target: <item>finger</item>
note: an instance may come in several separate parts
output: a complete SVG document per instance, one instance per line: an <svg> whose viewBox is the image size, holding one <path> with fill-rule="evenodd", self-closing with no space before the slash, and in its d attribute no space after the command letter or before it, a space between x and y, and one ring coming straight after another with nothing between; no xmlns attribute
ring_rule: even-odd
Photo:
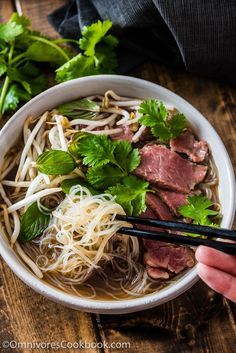
<svg viewBox="0 0 236 353"><path fill-rule="evenodd" d="M195 256L197 261L205 264L206 265L216 268L233 275L236 276L236 256L223 253L223 252L204 246L199 246L195 252Z"/></svg>
<svg viewBox="0 0 236 353"><path fill-rule="evenodd" d="M236 278L231 275L220 270L206 265L202 263L198 263L197 266L197 271L200 278L210 287L217 292L222 294L223 295L227 298L235 302L236 302Z"/></svg>

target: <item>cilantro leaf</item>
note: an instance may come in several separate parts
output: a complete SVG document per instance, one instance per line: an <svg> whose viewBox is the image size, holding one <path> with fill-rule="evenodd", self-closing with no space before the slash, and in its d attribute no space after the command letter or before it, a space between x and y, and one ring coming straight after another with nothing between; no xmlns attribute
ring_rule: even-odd
<svg viewBox="0 0 236 353"><path fill-rule="evenodd" d="M163 141L167 141L178 136L183 130L186 126L186 119L184 115L179 113L175 114L168 120L168 112L163 103L163 102L159 101L155 99L148 99L141 103L139 111L142 115L142 116L139 120L140 123L145 126L150 127L153 135Z"/></svg>
<svg viewBox="0 0 236 353"><path fill-rule="evenodd" d="M29 93L28 93L18 84L12 84L8 90L7 94L6 94L3 106L3 113L4 113L11 110L15 110L20 102L26 101L30 100L31 97Z"/></svg>
<svg viewBox="0 0 236 353"><path fill-rule="evenodd" d="M56 81L58 82L62 82L76 78L84 76L95 75L99 73L96 67L95 68L94 58L92 57L87 57L83 55L81 53L71 59L63 65L56 70Z"/></svg>
<svg viewBox="0 0 236 353"><path fill-rule="evenodd" d="M46 88L47 82L46 77L42 74L40 74L40 71L31 63L26 63L24 66L17 68L14 67L8 68L7 73L10 79L13 81L19 82L23 87L29 94L35 95L39 93L44 89Z"/></svg>
<svg viewBox="0 0 236 353"><path fill-rule="evenodd" d="M106 73L113 73L117 65L117 61L116 54L114 50L115 46L118 44L118 40L114 36L106 34L112 25L112 21L105 21L103 22L99 21L97 22L85 27L82 31L82 37L79 42L80 48L83 52L74 57L56 70L56 81L61 82L84 76Z"/></svg>
<svg viewBox="0 0 236 353"><path fill-rule="evenodd" d="M14 12L11 17L9 22L13 22L17 24L17 25L21 25L25 31L29 26L30 26L31 22L27 17L23 15L19 15L18 13Z"/></svg>
<svg viewBox="0 0 236 353"><path fill-rule="evenodd" d="M76 136L74 141L69 147L70 152L77 157L83 156L83 163L92 167L96 167L104 165L110 163L116 166L122 170L126 175L132 171L138 166L140 162L140 158L138 149L133 149L131 145L128 141L113 141L109 139L106 135L100 135L87 134Z"/></svg>
<svg viewBox="0 0 236 353"><path fill-rule="evenodd" d="M95 53L95 48L98 42L99 43L104 38L106 34L112 26L112 22L108 20L106 20L102 22L98 21L94 23L89 26L85 26L82 30L82 37L79 42L80 48L82 50L84 50L84 54L88 56L93 56ZM113 43L115 41L111 42L111 38L110 35L107 44L109 43L109 47L112 43L112 46L117 45Z"/></svg>
<svg viewBox="0 0 236 353"><path fill-rule="evenodd" d="M154 136L161 139L163 141L167 141L171 139L171 134L169 128L164 124L166 123L157 123L156 125L151 128L151 131Z"/></svg>
<svg viewBox="0 0 236 353"><path fill-rule="evenodd" d="M2 39L4 41L9 43L13 41L17 36L21 35L24 31L24 29L22 25L18 24L15 22L6 22L8 23L4 23L0 24L0 39Z"/></svg>
<svg viewBox="0 0 236 353"><path fill-rule="evenodd" d="M97 71L98 69L100 74L105 73L114 73L114 71L117 66L117 59L116 54L110 47L100 44L102 45L99 44L96 49L95 57L94 58L97 69Z"/></svg>
<svg viewBox="0 0 236 353"><path fill-rule="evenodd" d="M116 202L120 204L124 209L127 215L132 215L137 216L146 210L146 202L145 204L146 193L148 190L149 183L136 177L137 176L129 175L131 176L124 177L121 184L117 184L116 186L110 187L105 191L112 195L116 196Z"/></svg>
<svg viewBox="0 0 236 353"><path fill-rule="evenodd" d="M139 113L143 115L139 121L140 122L144 125L146 126L153 127L158 123L165 122L167 117L167 111L162 102L158 101L155 99L149 99L144 101L140 104L140 106Z"/></svg>
<svg viewBox="0 0 236 353"><path fill-rule="evenodd" d="M103 190L120 182L121 178L127 175L126 174L126 173L119 168L115 166L109 165L111 164L107 164L102 166L90 168L89 169L87 173L87 178L88 182L96 188L99 189L103 189Z"/></svg>
<svg viewBox="0 0 236 353"><path fill-rule="evenodd" d="M178 208L179 213L183 216L189 218L191 218L195 224L206 225L212 225L212 223L210 219L209 220L209 216L216 216L220 214L216 211L212 210L211 208L214 204L212 201L205 196L201 195L196 195L192 196L189 196L187 200L188 200L188 204L187 205L183 205Z"/></svg>
<svg viewBox="0 0 236 353"><path fill-rule="evenodd" d="M9 78L13 81L19 82L28 93L31 94L31 89L30 85L27 81L26 75L22 74L17 68L13 67L9 67L7 71L7 74Z"/></svg>
<svg viewBox="0 0 236 353"><path fill-rule="evenodd" d="M81 139L77 151L79 155L83 156L83 163L90 166L95 167L101 166L109 163L110 162L115 162L114 156L115 144L104 135L95 135L89 134Z"/></svg>
<svg viewBox="0 0 236 353"><path fill-rule="evenodd" d="M87 134L89 133L82 131L78 131L73 137L72 141L69 145L68 147L68 151L75 157L78 158L80 157L79 150L79 143L81 139L89 135Z"/></svg>
<svg viewBox="0 0 236 353"><path fill-rule="evenodd" d="M170 121L169 122L169 126L171 134L171 138L175 138L179 136L186 126L186 119L184 115L185 114L180 113L176 113L178 114L173 115Z"/></svg>
<svg viewBox="0 0 236 353"><path fill-rule="evenodd" d="M26 80L29 82L31 89L32 95L36 95L44 90L47 86L47 80L46 76L42 73L34 63L27 61L24 65L19 67L19 71L24 75Z"/></svg>
<svg viewBox="0 0 236 353"><path fill-rule="evenodd" d="M109 47L114 48L118 45L119 42L117 38L114 36L110 34L108 35L107 35L103 38L102 42L107 44Z"/></svg>
<svg viewBox="0 0 236 353"><path fill-rule="evenodd" d="M141 157L140 159L139 150L137 149L133 149L131 145L128 141L120 141L122 140L113 142L114 146L115 144L115 149L114 153L115 159L121 168L127 172L128 173L132 172L133 170L137 168L140 163Z"/></svg>
<svg viewBox="0 0 236 353"><path fill-rule="evenodd" d="M28 48L25 53L25 56L29 59L33 61L42 62L47 62L54 66L60 66L64 64L66 60L65 59L62 55L58 55L58 51L53 47L45 43L37 41L34 41Z"/></svg>

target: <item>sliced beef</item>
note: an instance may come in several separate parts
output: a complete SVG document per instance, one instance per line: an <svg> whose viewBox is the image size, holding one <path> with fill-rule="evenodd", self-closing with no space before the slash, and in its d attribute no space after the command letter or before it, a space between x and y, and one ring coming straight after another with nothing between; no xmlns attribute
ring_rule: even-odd
<svg viewBox="0 0 236 353"><path fill-rule="evenodd" d="M175 152L172 151L162 145L153 144L151 145L146 145L140 150L141 160L139 167L135 170L135 174L155 185L168 189L183 193L189 193L195 186L197 184L203 181L207 172L207 166L199 165L194 164L184 159Z"/></svg>
<svg viewBox="0 0 236 353"><path fill-rule="evenodd" d="M157 218L157 216L152 209L148 206L145 212L144 211L141 215L142 218L153 218L153 219ZM153 231L162 230L156 227L149 226L137 224L136 227L136 228L149 231Z"/></svg>
<svg viewBox="0 0 236 353"><path fill-rule="evenodd" d="M141 214L141 217L144 218L157 218L156 215L153 210L149 207L147 207L146 211Z"/></svg>
<svg viewBox="0 0 236 353"><path fill-rule="evenodd" d="M173 216L169 209L168 208L161 200L157 195L149 192L149 193L146 194L146 204L148 205L158 218L158 219L165 220L173 220Z"/></svg>
<svg viewBox="0 0 236 353"><path fill-rule="evenodd" d="M192 267L195 263L194 258L194 253L192 249L185 247L176 247L173 245L163 246L159 243L159 247L155 243L153 249L151 248L151 244L149 243L144 245L147 247L148 245L148 251L145 253L144 258L145 263L152 268L155 268L168 271L172 273L177 274L184 270L184 269Z"/></svg>
<svg viewBox="0 0 236 353"><path fill-rule="evenodd" d="M188 203L187 199L188 195L189 194L177 193L177 192L160 189L158 189L157 192L158 196L160 196L161 200L165 203L176 216L179 216L178 209L179 207Z"/></svg>
<svg viewBox="0 0 236 353"><path fill-rule="evenodd" d="M147 270L148 275L152 278L155 279L169 279L170 276L169 273L162 269L160 269L156 267L149 267Z"/></svg>
<svg viewBox="0 0 236 353"><path fill-rule="evenodd" d="M126 125L128 126L121 127L123 128L123 131L117 134L111 135L110 136L112 140L125 140L129 142L132 142L133 135L134 135L130 127L130 126Z"/></svg>
<svg viewBox="0 0 236 353"><path fill-rule="evenodd" d="M142 219L143 218L149 218L165 220L173 220L174 218L167 206L154 194L150 193L146 193L146 200L147 208L145 212L141 214ZM150 245L150 249L153 249L158 248L161 246L169 246L169 243L166 243L161 241L143 240L144 245L147 250L149 249L149 243ZM152 231L165 231L167 230L161 228L143 225L136 225L137 228L140 229Z"/></svg>
<svg viewBox="0 0 236 353"><path fill-rule="evenodd" d="M144 240L143 242L145 250L144 259L144 263L148 266L147 271L148 275L152 278L157 279L168 279L170 275L177 274L183 270L194 265L194 253L191 249L180 246L176 246L162 241ZM173 220L174 216L166 205L157 195L149 192L146 197L147 210L140 216L148 218L155 218L163 220ZM154 227L150 227L141 225L136 225L140 229L155 231L167 231L165 230Z"/></svg>
<svg viewBox="0 0 236 353"><path fill-rule="evenodd" d="M196 140L193 134L189 131L185 131L179 137L170 140L170 144L171 150L176 151L174 152L184 153L189 156L192 161L197 163L203 161L205 158L208 152L208 145L206 141L204 141L200 140L200 141Z"/></svg>

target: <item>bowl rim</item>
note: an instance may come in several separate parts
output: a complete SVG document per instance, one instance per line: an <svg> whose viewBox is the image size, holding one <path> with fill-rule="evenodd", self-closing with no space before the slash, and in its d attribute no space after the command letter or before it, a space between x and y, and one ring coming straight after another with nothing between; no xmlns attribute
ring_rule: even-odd
<svg viewBox="0 0 236 353"><path fill-rule="evenodd" d="M23 282L42 295L54 301L69 307L90 312L108 314L133 312L150 308L164 303L175 298L190 288L199 279L196 271L196 266L190 270L177 282L155 293L132 299L127 299L119 301L90 299L63 292L59 289L48 284L34 275L18 258L11 255L9 248L0 236L0 253L8 265L12 270ZM0 141L8 129L12 129L16 120L21 119L23 114L26 114L28 108L52 93L63 91L63 88L72 86L86 82L103 80L110 81L131 82L155 90L157 89L162 92L167 94L170 98L184 105L199 117L199 123L203 122L214 135L216 141L223 152L229 180L230 200L228 200L227 217L225 222L228 227L232 227L236 207L235 200L235 180L233 167L227 151L221 139L214 128L202 114L183 98L171 91L155 83L150 82L143 79L128 76L114 75L99 75L95 76L90 76L79 78L56 85L37 95L24 105L9 119L0 132Z"/></svg>

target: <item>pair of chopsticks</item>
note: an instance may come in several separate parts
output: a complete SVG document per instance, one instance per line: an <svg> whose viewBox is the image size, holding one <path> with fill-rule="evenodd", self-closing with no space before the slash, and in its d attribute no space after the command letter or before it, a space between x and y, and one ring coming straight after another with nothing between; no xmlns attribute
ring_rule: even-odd
<svg viewBox="0 0 236 353"><path fill-rule="evenodd" d="M134 236L145 239L150 240L162 241L170 243L179 244L184 244L194 246L203 245L214 248L221 251L232 255L236 255L236 244L219 240L208 239L212 237L216 238L236 241L236 231L220 228L190 224L185 223L181 222L167 221L148 218L144 218L129 216L117 215L116 218L127 222L135 225L138 224L142 225L167 229L189 233L203 235L207 237L207 239L198 237L179 235L171 232L155 231L144 230L135 228L123 227L119 230L119 233Z"/></svg>

